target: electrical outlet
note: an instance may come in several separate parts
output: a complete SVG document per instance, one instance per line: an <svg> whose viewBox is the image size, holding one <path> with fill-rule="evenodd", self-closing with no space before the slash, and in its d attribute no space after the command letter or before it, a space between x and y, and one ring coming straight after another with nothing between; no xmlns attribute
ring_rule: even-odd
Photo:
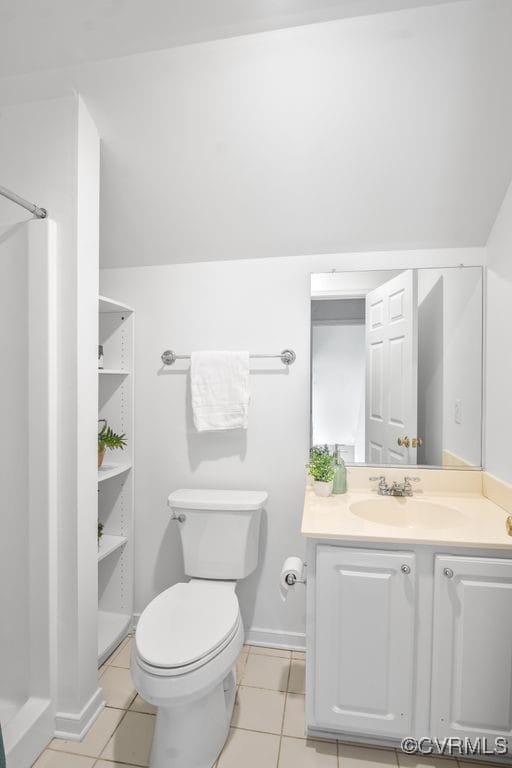
<svg viewBox="0 0 512 768"><path fill-rule="evenodd" d="M455 399L454 416L456 425L457 424L461 424L462 422L462 401L459 399Z"/></svg>

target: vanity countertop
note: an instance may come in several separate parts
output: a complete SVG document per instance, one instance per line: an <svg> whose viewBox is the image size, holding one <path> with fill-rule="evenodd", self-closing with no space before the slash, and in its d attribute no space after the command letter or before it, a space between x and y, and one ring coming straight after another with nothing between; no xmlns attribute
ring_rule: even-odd
<svg viewBox="0 0 512 768"><path fill-rule="evenodd" d="M317 496L311 488L306 488L301 532L304 537L318 539L330 539L342 541L393 542L432 544L453 544L464 547L512 549L512 538L506 531L507 512L484 496L477 494L425 494L420 491L414 493L414 497L381 497L374 491L353 491L324 498ZM430 504L439 523L438 527L423 524L393 525L372 521L359 516L349 508L359 502L355 509L365 508L364 503L372 510L372 516L378 519L381 511L377 504L382 503L382 521L386 520L386 515L404 510L411 502L428 515L429 510L424 503ZM459 519L455 525L443 519L443 507L448 507L446 518L450 519L450 512Z"/></svg>

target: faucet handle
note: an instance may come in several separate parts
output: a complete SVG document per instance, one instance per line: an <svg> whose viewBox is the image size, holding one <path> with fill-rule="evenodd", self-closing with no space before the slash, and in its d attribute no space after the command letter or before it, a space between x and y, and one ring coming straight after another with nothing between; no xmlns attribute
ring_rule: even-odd
<svg viewBox="0 0 512 768"><path fill-rule="evenodd" d="M369 478L370 482L378 481L379 485L378 486L379 492L382 496L387 489L388 488L385 476L381 475L382 476L371 477Z"/></svg>

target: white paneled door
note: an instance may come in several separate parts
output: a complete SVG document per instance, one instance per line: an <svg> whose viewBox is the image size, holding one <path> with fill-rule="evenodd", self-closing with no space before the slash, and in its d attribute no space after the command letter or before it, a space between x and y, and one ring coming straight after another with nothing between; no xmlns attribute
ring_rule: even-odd
<svg viewBox="0 0 512 768"><path fill-rule="evenodd" d="M431 714L432 735L438 737L487 737L491 747L496 736L506 739L512 749L512 561L508 559L481 558L456 556L437 556L435 566L433 679Z"/></svg>
<svg viewBox="0 0 512 768"><path fill-rule="evenodd" d="M317 548L314 697L315 722L318 726L344 732L362 732L375 735L404 736L410 732L412 720L413 664L415 628L415 591L416 571L414 553L406 552L351 549L337 546L321 545Z"/></svg>
<svg viewBox="0 0 512 768"><path fill-rule="evenodd" d="M415 270L407 270L366 295L366 462L374 464L417 464L417 449L413 442L417 431L417 373L418 343L417 320L417 279Z"/></svg>

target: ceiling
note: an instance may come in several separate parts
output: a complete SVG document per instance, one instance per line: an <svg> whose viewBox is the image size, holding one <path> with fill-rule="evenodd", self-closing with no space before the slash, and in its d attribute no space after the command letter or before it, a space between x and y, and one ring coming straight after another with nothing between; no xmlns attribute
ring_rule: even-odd
<svg viewBox="0 0 512 768"><path fill-rule="evenodd" d="M512 2L508 0L462 0L254 34L108 60L88 62L54 72L9 79L3 90L20 99L29 89L41 99L74 88L82 94L101 135L101 263L112 267L358 251L484 246L512 175ZM384 2L303 3L271 3L283 7L357 9L396 4ZM257 3L216 3L222 7Z"/></svg>
<svg viewBox="0 0 512 768"><path fill-rule="evenodd" d="M0 0L0 77L69 66L85 62L117 57L216 39L336 19L440 3L445 0L87 0Z"/></svg>

